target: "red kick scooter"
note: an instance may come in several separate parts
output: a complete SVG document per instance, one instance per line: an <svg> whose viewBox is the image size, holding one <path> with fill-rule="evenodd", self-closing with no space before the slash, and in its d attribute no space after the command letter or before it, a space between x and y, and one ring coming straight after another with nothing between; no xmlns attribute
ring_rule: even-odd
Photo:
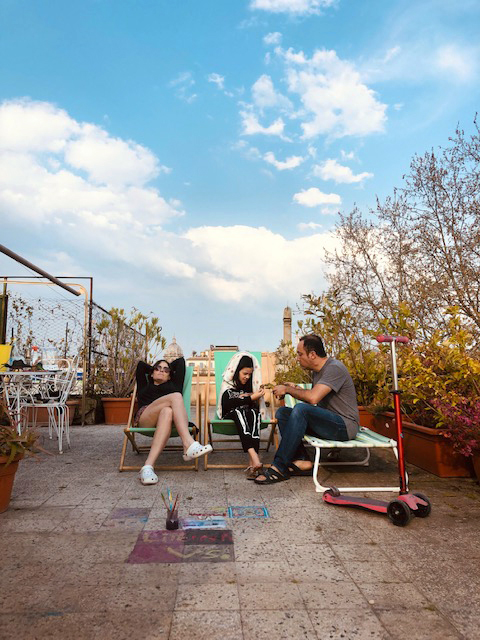
<svg viewBox="0 0 480 640"><path fill-rule="evenodd" d="M376 338L378 343L389 343L391 348L392 374L394 387L391 392L393 394L395 418L397 434L398 465L400 484L400 492L398 497L388 502L370 498L342 495L336 487L332 487L323 493L323 499L326 503L342 506L358 508L387 515L393 524L399 526L406 526L413 516L424 518L431 513L431 504L428 498L423 494L418 492L410 493L408 489L408 484L405 466L400 399L401 392L398 388L398 380L396 362L396 343L409 343L409 338L401 336L397 337L383 335Z"/></svg>

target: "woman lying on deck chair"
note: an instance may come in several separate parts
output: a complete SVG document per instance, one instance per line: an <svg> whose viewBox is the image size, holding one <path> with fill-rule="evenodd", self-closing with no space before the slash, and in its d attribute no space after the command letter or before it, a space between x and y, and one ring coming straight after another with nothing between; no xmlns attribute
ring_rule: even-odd
<svg viewBox="0 0 480 640"><path fill-rule="evenodd" d="M156 427L150 451L145 464L140 471L139 476L141 483L145 485L156 484L159 480L154 471L154 466L158 457L163 450L170 436L173 422L183 443L184 450L183 459L188 461L206 454L212 451L211 445L204 446L194 440L189 431L188 418L182 395L183 384L185 375L185 361L183 357L175 360L170 364L165 360L159 360L153 367L142 361L138 363L136 372L138 408L134 421L141 427L151 428Z"/></svg>

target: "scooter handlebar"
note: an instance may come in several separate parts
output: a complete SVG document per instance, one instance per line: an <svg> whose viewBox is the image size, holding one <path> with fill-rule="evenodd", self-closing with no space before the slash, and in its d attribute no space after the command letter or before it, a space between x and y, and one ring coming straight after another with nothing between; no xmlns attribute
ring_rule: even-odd
<svg viewBox="0 0 480 640"><path fill-rule="evenodd" d="M406 344L409 342L409 338L405 336L396 336L384 335L380 335L376 337L377 342L382 343L390 343L394 342L397 343L402 343Z"/></svg>

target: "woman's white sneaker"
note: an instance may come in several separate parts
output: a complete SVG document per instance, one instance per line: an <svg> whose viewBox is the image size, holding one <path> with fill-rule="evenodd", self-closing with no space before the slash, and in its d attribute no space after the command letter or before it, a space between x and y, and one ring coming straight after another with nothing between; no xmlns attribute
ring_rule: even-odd
<svg viewBox="0 0 480 640"><path fill-rule="evenodd" d="M140 481L143 485L150 485L158 483L158 477L154 471L153 466L149 465L144 465L139 473L139 477Z"/></svg>

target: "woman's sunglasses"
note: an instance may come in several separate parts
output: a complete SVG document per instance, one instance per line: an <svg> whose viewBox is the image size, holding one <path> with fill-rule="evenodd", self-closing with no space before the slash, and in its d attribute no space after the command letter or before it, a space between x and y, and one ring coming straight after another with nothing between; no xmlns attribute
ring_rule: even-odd
<svg viewBox="0 0 480 640"><path fill-rule="evenodd" d="M168 372L170 371L169 367L164 367L158 366L154 368L156 369L154 370L159 371Z"/></svg>

